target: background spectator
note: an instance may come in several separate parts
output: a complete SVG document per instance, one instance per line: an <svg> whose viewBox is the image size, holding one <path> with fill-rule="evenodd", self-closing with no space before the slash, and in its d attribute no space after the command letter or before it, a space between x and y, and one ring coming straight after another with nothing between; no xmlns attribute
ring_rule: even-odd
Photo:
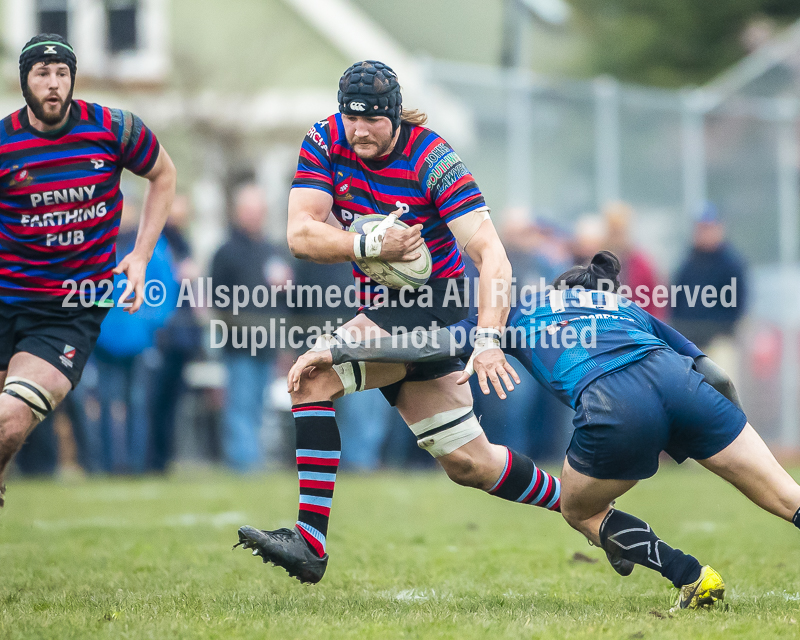
<svg viewBox="0 0 800 640"><path fill-rule="evenodd" d="M621 283L630 287L633 293L633 297L638 303L642 296L636 294L637 288L642 287L648 298L652 298L654 289L659 283L652 259L640 248L632 242L630 228L634 216L634 212L631 206L624 202L618 201L607 204L603 211L607 233L605 248L613 252L619 257L622 267L619 278ZM642 308L654 316L663 320L667 315L667 307L654 305L651 299L647 305L641 304Z"/></svg>
<svg viewBox="0 0 800 640"><path fill-rule="evenodd" d="M231 468L241 472L254 471L264 464L264 455L261 441L264 411L270 412L270 394L264 392L272 378L273 368L277 354L275 349L264 348L251 355L250 348L235 348L234 331L238 336L236 341L240 346L253 325L269 327L269 317L274 317L278 327L280 318L287 318L286 293L279 293L277 301L270 299L267 305L259 308L251 300L234 316L230 308L219 316L228 326L228 339L222 350L222 356L227 372L226 392L222 436L223 461ZM234 286L245 286L250 294L259 286L284 286L293 278L285 249L268 243L265 232L268 212L264 193L258 185L250 183L239 186L234 195L234 211L230 238L217 252L213 259L211 275L214 287L226 285L231 292Z"/></svg>
<svg viewBox="0 0 800 640"><path fill-rule="evenodd" d="M164 472L173 456L176 411L185 389L183 374L186 364L200 353L202 346L202 328L197 314L199 309L184 302L157 333L158 365L153 374L153 391L150 404L151 442L148 468L153 471ZM170 250L175 266L175 271L179 285L184 282L193 288L200 274L199 268L192 257L190 246L186 238L191 212L190 199L184 194L178 194L173 203L171 213L163 232L163 236Z"/></svg>
<svg viewBox="0 0 800 640"><path fill-rule="evenodd" d="M88 409L86 413L87 429L92 428L89 422L98 425L102 444L100 469L115 473L140 473L145 471L150 431L148 404L151 391L154 352L150 351L154 344L156 331L165 324L175 309L178 291L173 272L174 266L166 240L162 237L156 246L146 272L146 282L158 281L164 285L162 293L167 299L161 304L148 303L148 293L138 313L128 314L119 302L108 312L92 357L97 369L96 384L93 389L99 401L99 416ZM123 256L134 247L138 224L138 211L133 204L125 203L119 235L117 239L117 252ZM123 275L114 278L115 300L121 295ZM92 387L87 383L87 391Z"/></svg>
<svg viewBox="0 0 800 640"><path fill-rule="evenodd" d="M747 299L746 264L743 258L725 239L725 228L715 205L709 202L705 204L694 227L693 243L688 255L677 271L674 284L683 286L684 290L677 297L672 320L673 326L691 340L736 379L738 358L733 340L737 323L745 311ZM702 303L702 289L710 284L716 292L716 302L709 306ZM735 298L726 297L727 305L720 302L723 289L735 284Z"/></svg>

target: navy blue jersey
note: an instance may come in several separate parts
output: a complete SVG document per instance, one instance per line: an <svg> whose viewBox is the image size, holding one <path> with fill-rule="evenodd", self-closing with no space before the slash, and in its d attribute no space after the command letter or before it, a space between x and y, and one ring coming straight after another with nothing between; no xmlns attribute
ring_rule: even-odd
<svg viewBox="0 0 800 640"><path fill-rule="evenodd" d="M511 309L503 350L518 359L536 379L563 402L574 409L578 404L582 391L593 381L641 359L651 352L661 349L671 349L682 355L694 358L703 354L692 342L639 307L636 303L614 293L575 289L541 292L529 302ZM465 331L469 332L476 325L477 315L448 328L462 344Z"/></svg>

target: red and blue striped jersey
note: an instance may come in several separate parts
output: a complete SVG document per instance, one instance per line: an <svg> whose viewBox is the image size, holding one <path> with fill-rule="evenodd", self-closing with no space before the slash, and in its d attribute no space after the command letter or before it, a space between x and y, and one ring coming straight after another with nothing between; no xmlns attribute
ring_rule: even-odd
<svg viewBox="0 0 800 640"><path fill-rule="evenodd" d="M11 114L0 123L0 301L9 302L35 299L56 300L71 292L63 283L67 280L98 282L111 276L116 262L115 244L123 201L119 185L123 167L139 175L149 173L158 158L160 147L155 136L135 114L73 99L67 124L56 132L41 132L30 126L26 107Z"/></svg>
<svg viewBox="0 0 800 640"><path fill-rule="evenodd" d="M341 115L337 113L314 124L306 135L301 148L297 171L292 184L293 188L315 188L330 194L334 200L332 212L345 229L358 217L377 213L386 215L400 208L405 212L399 218L408 225L423 224L422 236L432 255L432 278L458 277L464 274L464 263L455 239L447 224L466 213L486 206L484 199L470 172L446 141L429 129L403 122L395 148L387 157L373 161L360 160L347 142ZM354 263L353 271L356 279L369 280Z"/></svg>

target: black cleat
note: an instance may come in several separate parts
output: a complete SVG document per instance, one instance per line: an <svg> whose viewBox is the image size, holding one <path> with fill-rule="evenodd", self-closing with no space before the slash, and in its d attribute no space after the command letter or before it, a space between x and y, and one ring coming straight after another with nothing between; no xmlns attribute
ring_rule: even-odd
<svg viewBox="0 0 800 640"><path fill-rule="evenodd" d="M264 563L271 562L276 566L284 568L291 576L296 578L302 583L318 583L324 575L328 560L328 553L319 558L310 548L303 537L296 528L292 529L283 528L273 531L259 530L249 526L243 526L238 530L239 542L233 548L241 546L246 549L253 549L253 555L261 556Z"/></svg>
<svg viewBox="0 0 800 640"><path fill-rule="evenodd" d="M607 558L613 569L621 576L626 577L632 573L635 565L632 561L625 559L618 555L612 555L610 552L606 551Z"/></svg>
<svg viewBox="0 0 800 640"><path fill-rule="evenodd" d="M6 490L6 486L4 483L0 483L0 507L1 509L4 505L4 498Z"/></svg>

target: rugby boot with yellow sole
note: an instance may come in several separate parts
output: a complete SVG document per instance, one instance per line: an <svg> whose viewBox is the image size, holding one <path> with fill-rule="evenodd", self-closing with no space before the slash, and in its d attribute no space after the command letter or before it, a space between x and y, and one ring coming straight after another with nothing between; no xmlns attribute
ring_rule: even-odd
<svg viewBox="0 0 800 640"><path fill-rule="evenodd" d="M681 588L678 601L671 611L677 611L681 609L689 609L708 608L712 606L718 601L724 599L725 584L721 576L710 566L703 566L700 576L696 581Z"/></svg>
<svg viewBox="0 0 800 640"><path fill-rule="evenodd" d="M261 556L264 563L270 562L274 565L282 568L302 583L318 583L324 575L328 561L328 553L321 557L314 553L296 527L292 529L283 528L272 531L259 530L249 526L243 526L238 531L239 541L233 548L241 546L245 549L253 549L253 555Z"/></svg>

